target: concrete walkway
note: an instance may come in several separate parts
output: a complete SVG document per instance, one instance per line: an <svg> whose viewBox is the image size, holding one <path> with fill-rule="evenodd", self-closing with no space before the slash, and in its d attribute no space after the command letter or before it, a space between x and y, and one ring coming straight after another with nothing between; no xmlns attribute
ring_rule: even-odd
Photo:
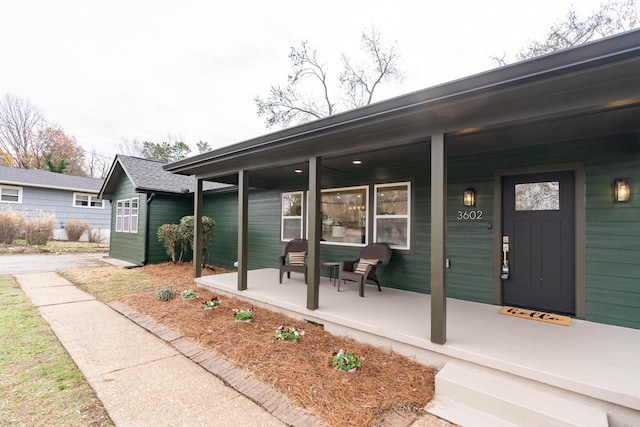
<svg viewBox="0 0 640 427"><path fill-rule="evenodd" d="M280 412L280 419L222 381L169 344L76 287L53 272L21 274L15 276L23 291L37 308L81 371L102 402L113 422L118 426L219 426L242 425L272 427L288 425L317 425L315 420L303 418L272 405L271 410ZM281 422L282 417L294 417L294 421Z"/></svg>

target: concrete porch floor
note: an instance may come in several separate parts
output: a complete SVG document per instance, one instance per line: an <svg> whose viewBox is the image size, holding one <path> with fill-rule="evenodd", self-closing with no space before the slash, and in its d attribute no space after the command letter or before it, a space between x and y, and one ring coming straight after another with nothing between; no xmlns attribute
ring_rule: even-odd
<svg viewBox="0 0 640 427"><path fill-rule="evenodd" d="M306 310L306 287L302 275L293 273L291 279L283 278L283 284L278 284L278 269L260 269L248 271L248 290L237 291L237 273L220 274L195 279L198 285L219 293L238 297L254 304L290 315L323 324L328 332L346 336L388 348L426 364L442 366L450 360L493 369L557 388L559 393L576 394L587 404L597 404L611 413L620 413L620 419L640 421L640 330L612 326L574 319L568 327L498 314L501 307L452 299L447 299L447 342L443 345L430 343L430 296L386 287L379 293L375 285L366 285L364 298L359 297L357 284L342 284L340 293L328 277L321 277L318 310Z"/></svg>

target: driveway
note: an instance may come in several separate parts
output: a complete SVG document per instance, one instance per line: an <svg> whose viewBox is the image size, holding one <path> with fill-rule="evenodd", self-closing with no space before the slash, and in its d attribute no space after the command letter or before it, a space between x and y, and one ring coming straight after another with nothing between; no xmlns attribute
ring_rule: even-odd
<svg viewBox="0 0 640 427"><path fill-rule="evenodd" d="M100 267L105 265L103 259L108 256L104 253L83 253L79 254L62 254L58 255L52 254L22 255L4 255L0 256L0 274L7 274L12 275L17 274L43 272L80 268Z"/></svg>

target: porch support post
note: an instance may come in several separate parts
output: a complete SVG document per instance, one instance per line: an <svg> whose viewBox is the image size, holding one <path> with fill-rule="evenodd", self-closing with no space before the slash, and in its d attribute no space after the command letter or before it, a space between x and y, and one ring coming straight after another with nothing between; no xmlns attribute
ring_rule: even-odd
<svg viewBox="0 0 640 427"><path fill-rule="evenodd" d="M308 226L309 234L308 238L307 273L307 308L311 310L317 310L319 303L320 263L321 213L320 215L321 176L321 158L316 156L309 159L309 185L308 208Z"/></svg>
<svg viewBox="0 0 640 427"><path fill-rule="evenodd" d="M238 290L242 291L247 289L247 272L248 250L248 179L249 181L248 171L242 169L238 174L238 260Z"/></svg>
<svg viewBox="0 0 640 427"><path fill-rule="evenodd" d="M202 241L202 216L203 194L202 190L203 186L203 179L196 179L196 188L194 196L194 230L193 253L193 274L194 278L199 278L202 274L202 252L203 248Z"/></svg>
<svg viewBox="0 0 640 427"><path fill-rule="evenodd" d="M447 164L445 140L443 133L431 136L431 342L443 345L446 341L446 272L445 268L446 242Z"/></svg>

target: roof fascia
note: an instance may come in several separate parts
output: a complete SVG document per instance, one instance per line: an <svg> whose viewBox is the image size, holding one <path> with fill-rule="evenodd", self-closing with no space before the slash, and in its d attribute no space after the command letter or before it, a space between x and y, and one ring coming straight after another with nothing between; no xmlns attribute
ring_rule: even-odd
<svg viewBox="0 0 640 427"><path fill-rule="evenodd" d="M78 187L70 187L50 185L37 184L29 182L17 181L3 180L2 184L18 186L52 189L67 191L81 192L94 194L98 194L99 192L95 190L91 189L84 188Z"/></svg>

